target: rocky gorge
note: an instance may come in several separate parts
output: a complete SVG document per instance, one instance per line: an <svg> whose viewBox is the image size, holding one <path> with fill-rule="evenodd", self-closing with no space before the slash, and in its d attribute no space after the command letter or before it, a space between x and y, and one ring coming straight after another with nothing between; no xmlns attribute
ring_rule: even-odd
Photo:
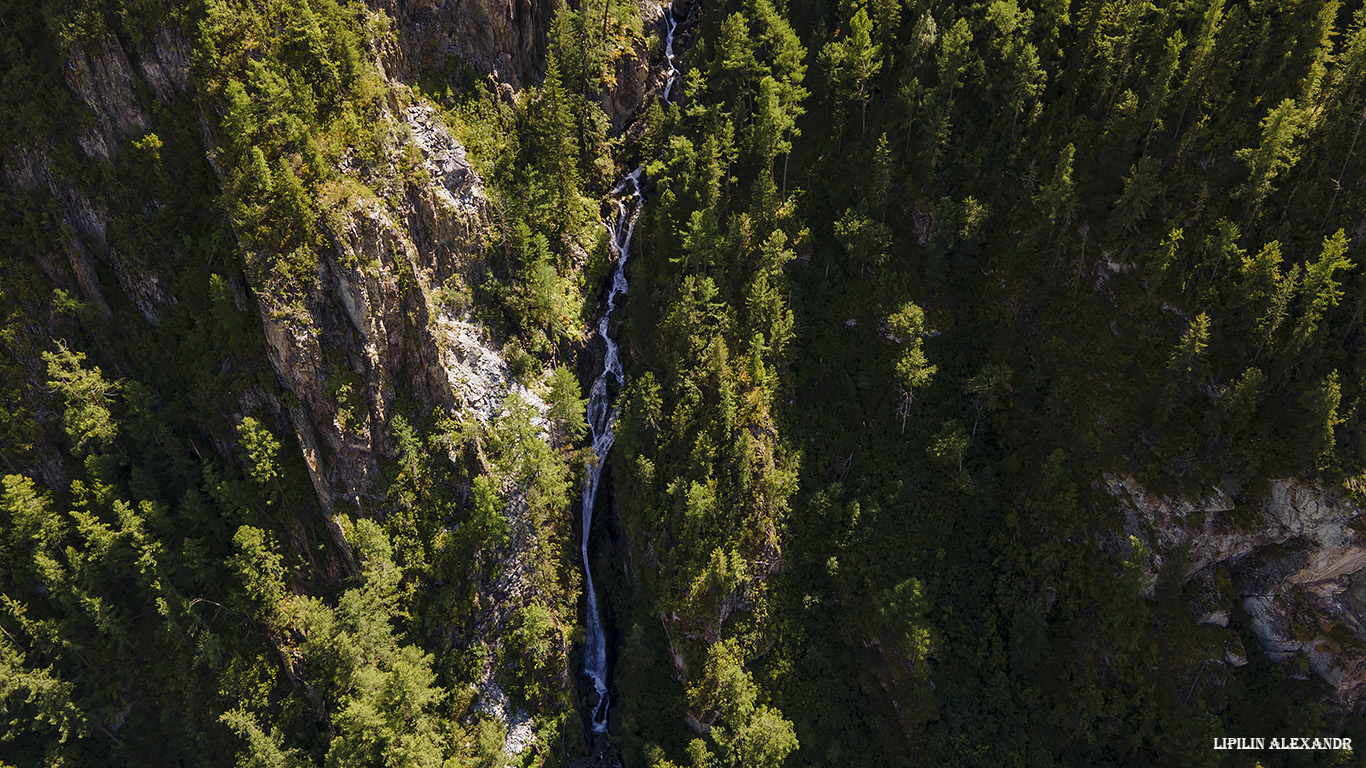
<svg viewBox="0 0 1366 768"><path fill-rule="evenodd" d="M470 296L488 269L487 252L500 216L462 146L437 110L408 85L431 60L453 59L484 73L514 101L543 74L551 8L543 3L482 4L397 1L375 6L393 21L395 34L374 62L386 93L370 116L381 142L380 162L362 167L343 155L338 176L322 190L314 213L329 247L319 251L313 274L299 285L247 273L229 278L238 308L256 307L267 360L280 392L262 386L242 393L234 423L263 408L273 414L273 425L292 433L316 499L313 523L328 541L321 549L300 531L293 540L332 584L354 578L359 570L338 515L383 515L388 505L383 469L398 451L390 430L397 400L488 426L506 415L509 396L529 405L543 431L547 406L537 388L519 382L493 329L473 314ZM109 34L95 46L73 46L66 58L65 85L89 116L78 140L85 162L112 162L131 140L157 130L164 110L195 110L205 158L221 183L229 183L214 120L197 101L190 42L172 25L136 39ZM61 217L71 233L62 262L41 256L48 277L109 317L107 294L119 290L153 324L159 308L178 301L165 275L106 243L110 214L77 185L51 172L48 150L10 147L4 162L4 182L17 193L46 191L61 203ZM548 534L528 517L522 482L511 480L500 490L512 531L496 577L482 586L476 640L496 647L512 634L523 594L538 588L531 573L546 550ZM661 85L647 75L648 48L641 40L617 62L617 86L605 92L603 103L614 131L622 132ZM514 757L530 745L535 721L508 701L505 676L489 658L480 678L475 708L508 724L506 752ZM58 462L48 462L44 475L53 487L65 482ZM661 6L644 7L647 23L662 28ZM567 645L552 664L569 669ZM458 464L466 460L454 450L448 458ZM488 466L481 449L474 461ZM223 370L244 362L227 359Z"/></svg>
<svg viewBox="0 0 1366 768"><path fill-rule="evenodd" d="M772 768L834 764L1201 764L1210 738L1306 727L1331 737L1366 737L1366 521L1362 514L1362 199L1357 178L1366 17L1359 1L1308 6L943 4L486 0L55 0L0 15L0 600L0 766L38 764L380 765Z"/></svg>

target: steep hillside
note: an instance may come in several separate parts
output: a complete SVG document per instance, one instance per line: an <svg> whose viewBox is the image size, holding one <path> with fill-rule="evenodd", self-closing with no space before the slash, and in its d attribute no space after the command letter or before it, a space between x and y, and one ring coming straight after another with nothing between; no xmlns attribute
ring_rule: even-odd
<svg viewBox="0 0 1366 768"><path fill-rule="evenodd" d="M332 761L501 761L507 755L567 757L579 744L569 652L579 576L564 544L574 533L569 510L574 415L583 405L575 378L548 374L583 349L583 323L594 310L579 289L597 228L582 214L552 230L526 225L498 179L491 189L474 165L535 174L500 138L544 101L518 78L539 75L552 8L528 8L519 23L468 38L469 23L439 22L460 44L427 61L429 9L299 1L282 5L224 2L181 5L58 4L6 11L4 244L5 356L4 628L6 735L0 757L13 764ZM519 69L499 72L498 89L458 82L435 104L410 84L433 67L484 66L516 38ZM483 143L473 164L459 133ZM576 180L565 192L586 207ZM550 266L547 233L560 260Z"/></svg>

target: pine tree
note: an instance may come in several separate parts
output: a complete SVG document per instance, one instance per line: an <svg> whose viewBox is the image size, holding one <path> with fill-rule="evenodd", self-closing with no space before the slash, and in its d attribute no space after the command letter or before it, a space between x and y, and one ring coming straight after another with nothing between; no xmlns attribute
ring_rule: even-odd
<svg viewBox="0 0 1366 768"><path fill-rule="evenodd" d="M791 142L786 139L793 127L793 122L790 114L781 105L780 86L774 78L766 75L760 82L758 93L754 108L754 120L751 136L752 150L761 160L766 173L772 178L773 160L780 154L788 154L791 150Z"/></svg>
<svg viewBox="0 0 1366 768"><path fill-rule="evenodd" d="M238 428L238 433L242 447L248 454L248 472L270 505L283 496L283 490L280 484L280 474L278 460L281 444L267 428L253 417L248 416L244 418Z"/></svg>
<svg viewBox="0 0 1366 768"><path fill-rule="evenodd" d="M1206 0L1199 31L1191 44L1191 54L1187 71L1182 87L1184 94L1182 119L1193 104L1197 112L1203 109L1206 89L1209 76L1216 64L1215 53L1218 37L1224 17L1224 5L1226 0ZM1180 133L1182 122L1178 122L1174 133Z"/></svg>
<svg viewBox="0 0 1366 768"><path fill-rule="evenodd" d="M239 528L233 538L235 552L228 563L238 582L240 591L237 598L240 609L251 618L268 626L277 626L282 619L286 594L281 556L274 551L267 534L258 528L243 525Z"/></svg>
<svg viewBox="0 0 1366 768"><path fill-rule="evenodd" d="M865 9L860 6L849 21L849 32L843 39L827 43L820 54L827 70L827 81L834 99L841 102L856 102L860 105L861 123L861 132L866 134L866 106L872 92L873 84L883 65L881 46L872 40L872 23Z"/></svg>
<svg viewBox="0 0 1366 768"><path fill-rule="evenodd" d="M897 91L896 99L901 109L901 125L906 129L906 137L905 148L909 151L913 132L917 126L921 106L928 91L920 82L919 77L913 77L902 82Z"/></svg>
<svg viewBox="0 0 1366 768"><path fill-rule="evenodd" d="M1174 378L1186 382L1196 380L1200 375L1200 365L1210 338L1210 319L1207 313L1201 313L1190 325L1170 357L1168 368Z"/></svg>
<svg viewBox="0 0 1366 768"><path fill-rule="evenodd" d="M1320 466L1331 462L1334 449L1336 445L1336 428L1346 420L1339 412L1342 398L1340 375L1335 368L1322 380L1318 386L1306 393L1303 406L1306 413L1307 442L1305 454L1315 457Z"/></svg>
<svg viewBox="0 0 1366 768"><path fill-rule="evenodd" d="M1181 55L1187 43L1179 30L1171 35L1166 42L1162 58L1159 62L1156 75L1152 81L1146 113L1149 126L1145 136L1143 154L1146 155L1149 141L1157 127L1160 116L1171 93L1171 84L1179 65Z"/></svg>
<svg viewBox="0 0 1366 768"><path fill-rule="evenodd" d="M994 86L1005 95L1006 104L1012 115L1011 135L1012 139L1020 112L1042 93L1045 78L1035 46L1027 41L1025 35L1033 21L1033 12L1028 10L1022 11L1015 0L995 0L988 5L986 15L995 31L993 42L995 54L1002 63L1000 83Z"/></svg>
<svg viewBox="0 0 1366 768"><path fill-rule="evenodd" d="M1366 8L1360 8L1356 13L1330 79L1332 84L1329 90L1332 95L1327 100L1330 110L1329 126L1333 135L1340 136L1345 140L1346 133L1350 130L1351 136L1341 165L1334 180L1334 196L1325 210L1322 227L1327 223L1343 187L1363 127L1366 123L1366 104L1361 103L1362 85L1366 80Z"/></svg>
<svg viewBox="0 0 1366 768"><path fill-rule="evenodd" d="M1262 353L1274 349L1274 336L1288 314L1291 302L1301 287L1301 265L1295 263L1286 275L1277 276L1267 309L1261 316L1257 323L1256 330L1259 340L1259 346L1253 358L1254 364Z"/></svg>
<svg viewBox="0 0 1366 768"><path fill-rule="evenodd" d="M887 206L891 196L893 180L892 158L888 145L887 134L883 133L879 138L874 151L868 199L873 208L877 211L881 222L885 223Z"/></svg>
<svg viewBox="0 0 1366 768"><path fill-rule="evenodd" d="M722 22L717 42L717 57L710 81L714 88L719 88L723 101L733 104L732 109L740 115L750 112L755 74L760 69L751 35L748 21L742 13L734 12Z"/></svg>
<svg viewBox="0 0 1366 768"><path fill-rule="evenodd" d="M1069 142L1061 152L1051 180L1043 186L1035 198L1035 202L1053 229L1060 232L1064 231L1069 227L1075 216L1078 202L1073 175L1073 161L1075 154L1075 146Z"/></svg>
<svg viewBox="0 0 1366 768"><path fill-rule="evenodd" d="M973 37L969 24L965 18L959 17L941 39L941 45L936 57L939 71L939 88L947 92L943 100L945 111L942 122L947 123L952 109L954 92L968 65Z"/></svg>
<svg viewBox="0 0 1366 768"><path fill-rule="evenodd" d="M587 430L586 412L587 400L583 397L580 385L573 373L568 367L560 365L553 370L549 378L546 399L549 408L547 414L563 443L572 444L582 439Z"/></svg>
<svg viewBox="0 0 1366 768"><path fill-rule="evenodd" d="M1285 99L1261 121L1261 141L1258 147L1239 150L1236 155L1249 166L1249 177L1241 192L1255 212L1272 188L1272 183L1279 174L1293 166L1298 159L1299 152L1295 144L1303 118L1293 99Z"/></svg>
<svg viewBox="0 0 1366 768"><path fill-rule="evenodd" d="M1241 278L1240 297L1246 303L1253 306L1263 306L1275 292L1283 277L1280 267L1283 260L1279 241L1267 242L1254 256L1244 252L1239 268Z"/></svg>
<svg viewBox="0 0 1366 768"><path fill-rule="evenodd" d="M86 358L83 353L71 351L60 341L55 352L44 352L42 356L47 365L49 387L63 396L66 406L63 418L64 427L78 452L88 452L109 449L119 431L110 410L114 397L120 390L120 382L107 382L98 367L87 369L82 366Z"/></svg>
<svg viewBox="0 0 1366 768"><path fill-rule="evenodd" d="M851 258L852 262L858 266L860 275L866 275L869 270L881 267L886 263L892 234L887 226L868 217L861 206L857 208L851 208L835 223L834 232L837 239Z"/></svg>
<svg viewBox="0 0 1366 768"><path fill-rule="evenodd" d="M911 302L907 302L895 313L888 318L888 325L893 335L904 346L895 366L896 378L902 393L899 414L902 418L902 433L917 390L928 385L937 371L937 366L930 364L923 350L923 339L927 332L923 309Z"/></svg>
<svg viewBox="0 0 1366 768"><path fill-rule="evenodd" d="M532 119L533 138L544 151L539 159L550 182L555 230L562 234L570 231L579 218L581 206L579 192L578 147L573 127L577 124L569 103L569 96L564 89L558 60L552 54L548 61L545 79L538 95Z"/></svg>
<svg viewBox="0 0 1366 768"><path fill-rule="evenodd" d="M1136 231L1148 209L1161 190L1157 177L1160 164L1153 158L1143 157L1130 169L1130 173L1124 179L1124 190L1116 203L1112 218L1112 222L1117 229L1129 233Z"/></svg>
<svg viewBox="0 0 1366 768"><path fill-rule="evenodd" d="M1326 313L1337 306L1342 297L1341 287L1334 275L1340 270L1351 270L1354 265L1346 256L1347 242L1344 230L1339 229L1334 235L1325 238L1319 259L1306 267L1302 284L1302 294L1309 303L1293 331L1286 354L1289 359L1294 360L1307 350L1318 334L1321 322Z"/></svg>

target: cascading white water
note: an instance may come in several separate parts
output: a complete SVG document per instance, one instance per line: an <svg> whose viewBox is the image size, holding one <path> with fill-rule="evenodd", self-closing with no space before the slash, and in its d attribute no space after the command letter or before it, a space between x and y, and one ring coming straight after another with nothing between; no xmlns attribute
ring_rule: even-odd
<svg viewBox="0 0 1366 768"><path fill-rule="evenodd" d="M674 64L673 40L677 24L671 12L666 10L664 17L666 26L665 33L665 63L668 68L665 85L662 92L662 98L667 103L671 103L670 95L671 89L679 73Z"/></svg>
<svg viewBox="0 0 1366 768"><path fill-rule="evenodd" d="M617 259L605 311L598 324L598 331L606 346L603 371L594 382L589 397L587 418L595 459L589 468L583 491L581 551L585 576L586 604L585 674L592 680L597 697L592 713L592 726L595 733L606 733L608 718L608 701L606 641L589 561L588 546L593 512L605 459L614 442L614 426L618 415L610 401L607 378L613 376L619 389L623 383L623 373L617 343L610 334L610 319L619 297L625 295L628 289L625 273L633 232L645 203L641 182L643 168L637 168L622 179L611 192L617 199L618 214L615 222L607 222ZM665 10L665 59L668 68L662 98L668 104L670 91L679 73L673 62L673 43L676 24L671 11Z"/></svg>
<svg viewBox="0 0 1366 768"><path fill-rule="evenodd" d="M607 691L606 644L588 554L588 544L594 506L605 459L614 442L614 426L618 414L609 401L607 377L613 375L619 388L623 381L618 345L610 334L610 319L618 297L625 295L628 288L624 269L629 256L631 238L644 201L639 180L644 168L638 168L624 178L613 190L613 195L620 195L630 187L629 206L618 199L618 214L615 225L609 224L618 258L607 300L607 308L598 324L598 331L606 346L603 370L592 386L588 406L588 427L596 460L589 468L583 491L581 551L584 565L587 608L585 654L585 673L592 679L598 699L591 714L594 732L606 732L608 700Z"/></svg>

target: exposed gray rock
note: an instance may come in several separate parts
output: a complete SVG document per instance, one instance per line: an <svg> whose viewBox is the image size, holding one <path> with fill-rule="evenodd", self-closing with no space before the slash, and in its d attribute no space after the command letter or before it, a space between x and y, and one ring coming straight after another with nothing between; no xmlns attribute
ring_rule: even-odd
<svg viewBox="0 0 1366 768"><path fill-rule="evenodd" d="M447 57L454 57L477 72L490 74L499 90L506 86L511 94L539 81L545 69L546 36L557 4L540 0L388 0L382 6L404 31L398 41L396 70L409 80L428 67L444 67ZM602 105L614 134L625 130L647 102L648 95L661 89L664 81L649 66L649 49L645 38L658 36L649 33L633 41L611 65L612 86L602 95ZM669 5L651 0L637 0L638 12L646 27L659 27Z"/></svg>
<svg viewBox="0 0 1366 768"><path fill-rule="evenodd" d="M477 71L491 73L499 80L517 88L538 78L543 69L546 37L556 4L542 0L386 0L381 6L404 32L399 36L400 70L409 77L429 65L442 65L447 55L456 57Z"/></svg>
<svg viewBox="0 0 1366 768"><path fill-rule="evenodd" d="M1141 540L1150 550L1153 573L1180 550L1187 556L1185 577L1202 585L1191 612L1199 623L1230 627L1231 616L1223 605L1239 601L1250 621L1250 626L1268 657L1282 664L1303 656L1308 668L1336 689L1338 708L1353 710L1366 694L1366 532L1360 506L1317 485L1293 480L1276 480L1264 498L1247 502L1236 501L1217 488L1201 499L1168 498L1149 493L1131 477L1106 475L1106 486L1119 503L1124 532ZM1247 662L1235 632L1230 631L1227 662L1236 665Z"/></svg>
<svg viewBox="0 0 1366 768"><path fill-rule="evenodd" d="M318 249L316 270L304 280L267 267L279 254L249 253L245 280L229 276L239 308L249 308L248 292L256 298L270 365L286 393L279 397L253 389L241 396L241 415L260 409L275 414L275 429L294 430L334 555L323 566L334 584L357 571L338 516L349 511L369 515L389 504L378 482L380 462L395 453L390 434L397 394L402 391L424 415L439 409L489 423L507 411L509 397L520 397L542 415L546 406L535 393L514 381L492 333L476 324L463 307L475 278L483 271L492 217L490 203L464 149L431 106L414 102L404 84L390 81L387 96L369 116L387 137L378 161L363 169L342 163L341 174L319 196L316 222L332 246ZM149 129L154 101L171 102L191 87L189 48L177 33L163 29L127 48L111 35L89 50L72 50L65 76L69 87L83 105L80 147L89 158L111 160L123 143ZM44 150L9 147L3 151L3 182L14 189L51 191L72 234L66 253L47 256L68 287L108 317L102 290L121 289L149 322L158 323L165 307L175 302L164 275L156 275L132 253L119 253L106 243L107 212L77 189L54 184ZM472 64L485 55L491 67L515 85L522 72L538 70L551 5L520 0L467 3L399 0L388 4L429 21L444 16L456 26L435 30L436 39L462 40ZM508 546L479 555L502 561L496 577L479 586L477 632L496 645L511 632L518 610L545 590L534 582L543 567L545 524L533 515L525 490L506 468L496 468L509 525ZM534 739L534 722L505 706L497 713L509 726L507 752L521 754ZM199 123L207 160L221 179L212 114L200 112ZM311 558L303 526L289 530L291 546ZM400 16L399 49L419 39ZM236 449L224 439L211 438L214 449L225 455ZM222 364L225 371L245 361L228 358ZM545 429L543 415L532 420ZM559 654L567 660L567 640Z"/></svg>
<svg viewBox="0 0 1366 768"><path fill-rule="evenodd" d="M407 108L405 116L415 144L423 155L425 168L440 188L437 194L445 193L441 199L462 212L477 215L484 202L482 182L470 164L464 147L456 141L440 122L431 106L423 104L417 104Z"/></svg>
<svg viewBox="0 0 1366 768"><path fill-rule="evenodd" d="M506 724L507 728L503 748L504 753L512 758L518 756L535 742L535 721L525 712L512 706L509 698L494 678L491 667L486 667L484 675L477 684L479 697L475 705L476 710Z"/></svg>
<svg viewBox="0 0 1366 768"><path fill-rule="evenodd" d="M94 122L77 140L85 154L91 158L109 159L124 136L146 130L148 124L146 115L137 102L134 89L134 72L127 55L115 36L107 35L97 50L74 50L70 52L64 74L68 87L94 113Z"/></svg>
<svg viewBox="0 0 1366 768"><path fill-rule="evenodd" d="M14 146L3 158L2 166L6 184L12 189L29 191L47 183L48 176L46 168L48 160L42 149L26 150Z"/></svg>
<svg viewBox="0 0 1366 768"><path fill-rule="evenodd" d="M164 287L160 276L141 271L130 259L110 248L108 254L116 278L122 290L134 303L145 320L152 324L160 323L160 318L158 308L175 304L176 300Z"/></svg>
<svg viewBox="0 0 1366 768"><path fill-rule="evenodd" d="M188 88L191 57L190 48L179 32L161 26L156 33L153 44L149 48L140 51L139 65L145 81L162 103L169 103Z"/></svg>
<svg viewBox="0 0 1366 768"><path fill-rule="evenodd" d="M112 314L102 294L93 256L80 240L73 238L67 240L67 250L70 266L83 299L104 319L108 319Z"/></svg>
<svg viewBox="0 0 1366 768"><path fill-rule="evenodd" d="M613 68L614 87L604 91L601 102L603 109L609 120L611 133L618 133L625 129L645 105L648 93L662 87L662 83L651 82L653 74L649 64L648 51L644 40L639 40L618 58Z"/></svg>

